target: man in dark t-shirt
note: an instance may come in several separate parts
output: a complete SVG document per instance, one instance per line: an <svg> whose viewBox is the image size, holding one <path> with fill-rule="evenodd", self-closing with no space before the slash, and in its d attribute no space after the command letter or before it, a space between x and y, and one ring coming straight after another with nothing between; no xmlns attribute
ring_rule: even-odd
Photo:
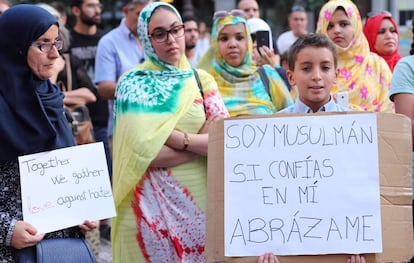
<svg viewBox="0 0 414 263"><path fill-rule="evenodd" d="M91 79L92 81L94 78L95 58L97 45L104 32L97 27L101 22L101 16L102 6L99 0L73 0L71 4L72 12L76 18L76 22L73 29L71 31L70 53L77 56L81 60L86 71ZM95 87L95 94L97 98L96 102L87 105L89 109L94 129L94 133L96 141L103 141L108 163L109 172L111 175L112 165L111 156L109 150L107 131L108 111L107 101L99 97L99 96Z"/></svg>
<svg viewBox="0 0 414 263"><path fill-rule="evenodd" d="M95 57L98 40L103 36L103 32L99 30L93 35L85 35L72 30L71 33L71 44L70 53L76 56L81 60L85 70L88 74L88 75L92 80L94 79L95 63ZM98 94L95 86L95 94L97 98L96 102L87 105L90 111L92 121L94 126L95 136L97 141L103 141L103 142L107 141L102 138L103 134L99 131L102 127L103 128L107 129L108 113L107 100L102 99Z"/></svg>
<svg viewBox="0 0 414 263"><path fill-rule="evenodd" d="M82 61L83 65L91 80L94 80L95 62L96 51L99 40L104 35L103 31L99 29L97 25L101 24L101 19L102 5L99 0L72 0L71 5L72 14L76 17L76 23L71 31L70 48L69 50L71 54L75 55ZM104 145L109 174L111 177L112 171L112 160L109 147L107 125L108 127L108 102L99 96L95 87L96 102L87 105L89 109L94 129L95 138L97 142L102 141ZM103 235L103 227L107 227L104 229L109 229L109 220L101 220L100 230ZM92 243L95 254L97 254L96 250L99 251L99 240L96 249ZM93 239L88 241L96 242ZM107 238L109 234L103 237Z"/></svg>

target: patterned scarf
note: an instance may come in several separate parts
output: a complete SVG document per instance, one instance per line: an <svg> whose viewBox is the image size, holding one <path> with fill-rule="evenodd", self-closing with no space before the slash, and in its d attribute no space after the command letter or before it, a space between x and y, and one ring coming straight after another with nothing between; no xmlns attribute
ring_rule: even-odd
<svg viewBox="0 0 414 263"><path fill-rule="evenodd" d="M321 8L317 25L317 33L319 33L327 35L327 28L332 16L339 7L342 7L345 11L353 28L354 33L354 37L349 46L345 48L337 46L338 56L338 66L339 72L337 84L333 87L331 91L334 95L339 92L348 92L349 98L349 108L356 110L360 110L380 112L380 111L389 112L393 112L393 105L389 98L389 88L392 75L388 66L384 60L374 53L370 52L368 42L362 31L362 24L359 12L355 5L350 0L331 0Z"/></svg>

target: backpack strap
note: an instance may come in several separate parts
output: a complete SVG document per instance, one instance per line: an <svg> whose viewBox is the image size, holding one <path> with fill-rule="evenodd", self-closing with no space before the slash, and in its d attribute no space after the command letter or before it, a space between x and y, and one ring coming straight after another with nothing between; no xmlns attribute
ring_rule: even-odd
<svg viewBox="0 0 414 263"><path fill-rule="evenodd" d="M192 69L197 82L198 87L203 101L204 110L206 113L206 106L204 102L204 94L202 85L198 74L197 70L193 68L194 69Z"/></svg>
<svg viewBox="0 0 414 263"><path fill-rule="evenodd" d="M270 93L270 83L264 68L262 67L258 67L258 72L262 81L263 82L266 93L268 94L271 100L272 100L272 97Z"/></svg>

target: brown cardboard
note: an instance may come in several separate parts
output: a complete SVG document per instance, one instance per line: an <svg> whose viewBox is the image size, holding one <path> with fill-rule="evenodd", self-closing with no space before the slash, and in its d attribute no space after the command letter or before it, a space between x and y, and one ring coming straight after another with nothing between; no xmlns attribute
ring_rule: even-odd
<svg viewBox="0 0 414 263"><path fill-rule="evenodd" d="M365 255L367 263L382 262L404 262L414 256L414 247L412 213L411 166L411 121L401 114L377 113L380 180L383 253ZM224 149L223 145L224 139L224 121L222 120L213 125L210 129L209 134L208 163L208 185L206 251L208 262L257 262L257 257L248 257L232 258L224 256L224 186L223 181L224 157ZM280 263L345 263L349 255L319 255L315 256L285 256L279 257ZM276 118L290 116L307 116L303 114L286 115L280 113L272 116L246 117L242 118ZM357 113L318 113L335 115L346 114L359 114Z"/></svg>

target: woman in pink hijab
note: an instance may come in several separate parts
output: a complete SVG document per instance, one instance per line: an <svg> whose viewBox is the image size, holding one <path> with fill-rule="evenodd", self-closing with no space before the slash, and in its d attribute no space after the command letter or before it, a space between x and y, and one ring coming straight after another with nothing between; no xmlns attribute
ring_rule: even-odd
<svg viewBox="0 0 414 263"><path fill-rule="evenodd" d="M398 53L399 43L399 34L398 27L395 21L390 13L386 12L382 12L375 15L369 17L365 23L363 31L369 43L370 50L375 53L384 58L392 71L393 71L395 66L401 57L402 56Z"/></svg>

